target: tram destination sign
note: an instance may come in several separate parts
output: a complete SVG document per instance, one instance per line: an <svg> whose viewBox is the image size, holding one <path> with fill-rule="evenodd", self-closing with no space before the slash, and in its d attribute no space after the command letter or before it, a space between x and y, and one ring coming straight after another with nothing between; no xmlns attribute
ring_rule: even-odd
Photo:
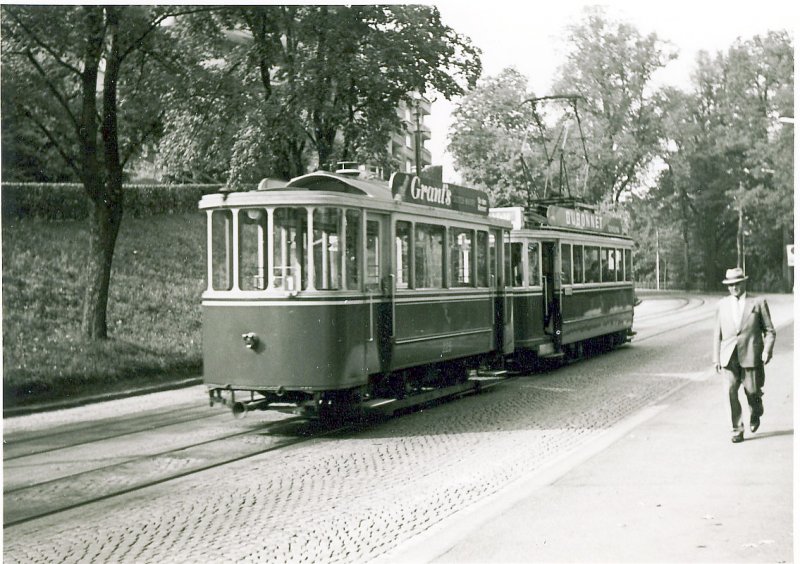
<svg viewBox="0 0 800 564"><path fill-rule="evenodd" d="M622 218L608 214L596 213L586 210L571 209L552 205L547 207L547 219L549 225L596 232L619 235L627 234L627 230Z"/></svg>
<svg viewBox="0 0 800 564"><path fill-rule="evenodd" d="M432 206L450 210L483 215L489 215L489 204L488 195L479 190L448 183L443 183L439 185L433 185L421 182L419 177L412 174L398 172L393 174L390 180L391 188L394 199L405 202Z"/></svg>

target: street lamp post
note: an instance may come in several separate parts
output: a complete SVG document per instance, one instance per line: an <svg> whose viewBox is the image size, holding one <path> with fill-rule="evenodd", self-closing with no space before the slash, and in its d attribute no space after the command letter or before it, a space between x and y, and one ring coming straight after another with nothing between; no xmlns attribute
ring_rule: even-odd
<svg viewBox="0 0 800 564"><path fill-rule="evenodd" d="M417 99L415 107L415 164L417 177L421 177L422 166L421 165L421 142L420 138L421 134L420 123L420 109L419 102Z"/></svg>

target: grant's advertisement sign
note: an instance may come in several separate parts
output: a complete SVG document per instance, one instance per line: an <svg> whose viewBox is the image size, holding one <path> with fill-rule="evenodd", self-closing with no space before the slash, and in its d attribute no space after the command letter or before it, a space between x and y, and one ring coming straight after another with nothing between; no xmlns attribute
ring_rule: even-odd
<svg viewBox="0 0 800 564"><path fill-rule="evenodd" d="M551 205L547 209L547 214L548 224L552 226L571 228L610 234L620 235L627 234L627 230L621 217L605 214L595 213L591 211L565 208Z"/></svg>
<svg viewBox="0 0 800 564"><path fill-rule="evenodd" d="M488 195L479 190L448 183L443 183L437 186L424 183L414 174L397 172L393 174L390 180L391 189L395 199L406 202L432 206L462 212L488 215L489 209Z"/></svg>

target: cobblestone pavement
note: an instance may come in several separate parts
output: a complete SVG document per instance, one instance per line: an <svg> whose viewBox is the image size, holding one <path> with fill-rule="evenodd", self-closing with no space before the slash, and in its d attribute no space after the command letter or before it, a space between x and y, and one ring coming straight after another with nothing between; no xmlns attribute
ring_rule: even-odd
<svg viewBox="0 0 800 564"><path fill-rule="evenodd" d="M681 387L694 374L709 369L710 317L706 316L690 325L559 370L514 379L477 396L469 396L340 436L324 438L252 458L4 530L4 562L364 562L388 552L442 520L578 449L623 419Z"/></svg>

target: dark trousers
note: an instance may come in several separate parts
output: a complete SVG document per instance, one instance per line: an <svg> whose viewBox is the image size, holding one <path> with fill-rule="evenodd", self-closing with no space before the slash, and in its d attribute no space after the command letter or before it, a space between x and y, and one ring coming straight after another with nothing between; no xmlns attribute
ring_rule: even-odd
<svg viewBox="0 0 800 564"><path fill-rule="evenodd" d="M742 367L739 363L737 353L735 350L728 365L722 370L725 375L731 411L732 430L733 434L743 433L744 429L742 418L742 408L739 398L739 389L743 384L750 410L751 423L763 414L762 391L765 381L765 374L763 365L754 367Z"/></svg>

